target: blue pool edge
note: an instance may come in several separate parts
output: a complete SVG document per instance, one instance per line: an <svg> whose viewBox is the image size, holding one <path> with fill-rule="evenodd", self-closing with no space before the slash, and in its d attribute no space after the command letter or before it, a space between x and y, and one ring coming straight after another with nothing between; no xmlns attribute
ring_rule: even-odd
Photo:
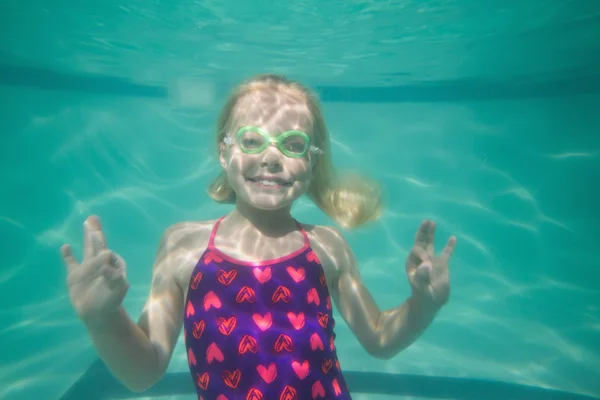
<svg viewBox="0 0 600 400"><path fill-rule="evenodd" d="M344 375L351 394L372 394L465 400L521 400L600 400L600 398L579 394L525 385L492 380L401 374L373 372L345 371ZM131 399L143 397L154 397L170 395L194 395L195 391L192 380L188 372L168 373L159 382L143 393L131 392L112 376L102 361L98 359L87 370L60 398L60 400L82 400Z"/></svg>
<svg viewBox="0 0 600 400"><path fill-rule="evenodd" d="M429 103L444 102L476 101L520 100L536 98L549 98L570 95L600 95L600 73L591 70L590 74L560 78L536 82L535 77L523 76L504 82L485 80L425 81L417 81L402 85L391 84L384 86L353 86L317 85L315 89L321 101L325 102L360 103L390 103L425 102ZM0 86L34 88L39 90L62 91L86 94L161 99L168 100L172 92L168 87L158 84L145 84L114 76L60 71L50 68L11 64L0 62ZM213 86L219 92L227 93L234 84L230 82L213 82Z"/></svg>

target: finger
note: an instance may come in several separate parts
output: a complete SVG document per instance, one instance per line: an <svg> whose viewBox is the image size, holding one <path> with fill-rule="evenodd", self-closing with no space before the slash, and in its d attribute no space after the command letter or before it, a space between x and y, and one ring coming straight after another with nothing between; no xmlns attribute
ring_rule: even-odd
<svg viewBox="0 0 600 400"><path fill-rule="evenodd" d="M117 286L125 282L126 282L125 274L123 268L115 268L109 265L102 265L100 272L105 278L109 284L109 286Z"/></svg>
<svg viewBox="0 0 600 400"><path fill-rule="evenodd" d="M433 222L428 220L424 220L419 227L415 237L415 244L422 249L429 251L433 246L433 241L432 236L433 238L432 224L434 230L435 228Z"/></svg>
<svg viewBox="0 0 600 400"><path fill-rule="evenodd" d="M112 255L111 260L111 264L115 269L122 270L123 275L125 278L127 277L126 272L126 264L122 257L119 255L111 251Z"/></svg>
<svg viewBox="0 0 600 400"><path fill-rule="evenodd" d="M91 236L92 242L92 247L94 255L100 254L102 251L106 250L106 243L103 235L101 231L100 230L96 230L94 231L93 231Z"/></svg>
<svg viewBox="0 0 600 400"><path fill-rule="evenodd" d="M412 270L409 273L411 280L416 286L421 287L429 283L431 278L432 264L428 262L422 263Z"/></svg>
<svg viewBox="0 0 600 400"><path fill-rule="evenodd" d="M108 265L114 268L112 264L113 256L114 258L114 253L110 250L105 249L100 251L97 257L98 261L97 262L99 266L104 265Z"/></svg>
<svg viewBox="0 0 600 400"><path fill-rule="evenodd" d="M427 264L422 264L422 265L418 267L415 273L415 279L422 283L430 283L431 265Z"/></svg>
<svg viewBox="0 0 600 400"><path fill-rule="evenodd" d="M90 223L90 219L89 218L84 221L83 228L83 261L89 260L89 259L94 256L93 250L92 237L92 232L93 230Z"/></svg>
<svg viewBox="0 0 600 400"><path fill-rule="evenodd" d="M126 269L126 264L122 257L110 250L104 248L90 263L90 269L98 271L102 270L106 267L115 270L123 270L124 273Z"/></svg>
<svg viewBox="0 0 600 400"><path fill-rule="evenodd" d="M98 276L103 265L111 265L112 256L112 252L109 250L103 250L97 255L88 260L82 264L82 268L77 269L79 274L80 273L82 277L90 278L94 278Z"/></svg>
<svg viewBox="0 0 600 400"><path fill-rule="evenodd" d="M412 261L418 266L424 262L430 260L431 260L431 254L429 253L424 249L420 247L416 246L414 246L411 252L412 257L411 261Z"/></svg>
<svg viewBox="0 0 600 400"><path fill-rule="evenodd" d="M60 249L63 260L68 270L75 268L78 264L77 260L75 258L72 253L72 249L70 245L66 244L64 244Z"/></svg>
<svg viewBox="0 0 600 400"><path fill-rule="evenodd" d="M84 254L86 254L88 258L96 256L102 251L106 249L106 243L102 229L99 217L95 216L91 216L84 222Z"/></svg>
<svg viewBox="0 0 600 400"><path fill-rule="evenodd" d="M432 255L434 254L434 245L435 237L436 225L434 221L429 221L429 228L427 234L428 234L427 239L427 246L426 250Z"/></svg>
<svg viewBox="0 0 600 400"><path fill-rule="evenodd" d="M106 242L99 217L94 215L88 218L88 221L90 225L92 233L92 247L95 255L99 254L102 251L106 249Z"/></svg>
<svg viewBox="0 0 600 400"><path fill-rule="evenodd" d="M82 262L79 268L75 269L71 275L70 273L72 279L76 282L92 280L99 276L101 267L106 264L110 264L111 256L110 250L105 252L91 258Z"/></svg>
<svg viewBox="0 0 600 400"><path fill-rule="evenodd" d="M103 231L102 225L99 217L94 215L95 216L90 217L92 225L94 228L94 234L93 241L94 251L98 254L102 251L106 249L106 240Z"/></svg>
<svg viewBox="0 0 600 400"><path fill-rule="evenodd" d="M126 276L126 272L125 267L114 268L114 265L103 265L101 269L101 274L103 275L108 287L114 290L125 289L129 287Z"/></svg>
<svg viewBox="0 0 600 400"><path fill-rule="evenodd" d="M440 258L445 262L447 263L452 255L454 251L457 242L457 238L455 236L451 236L448 241L442 253Z"/></svg>

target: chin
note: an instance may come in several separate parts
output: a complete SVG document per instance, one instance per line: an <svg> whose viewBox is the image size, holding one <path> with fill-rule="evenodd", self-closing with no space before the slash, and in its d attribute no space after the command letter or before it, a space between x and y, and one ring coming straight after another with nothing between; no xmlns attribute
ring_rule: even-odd
<svg viewBox="0 0 600 400"><path fill-rule="evenodd" d="M258 210L265 211L278 211L290 208L292 204L291 202L287 203L269 204L260 203L256 202L250 203L249 203L252 207Z"/></svg>
<svg viewBox="0 0 600 400"><path fill-rule="evenodd" d="M306 193L305 186L307 190L307 185L301 184L299 186L297 181L295 184L288 188L283 190L279 190L267 188L258 188L253 185L249 187L246 185L236 192L239 198L252 207L260 210L269 211L275 211L291 207L294 201Z"/></svg>
<svg viewBox="0 0 600 400"><path fill-rule="evenodd" d="M291 206L298 196L271 196L267 194L249 194L249 196L244 196L243 200L249 205L254 208L261 210L268 211L275 211L291 207Z"/></svg>

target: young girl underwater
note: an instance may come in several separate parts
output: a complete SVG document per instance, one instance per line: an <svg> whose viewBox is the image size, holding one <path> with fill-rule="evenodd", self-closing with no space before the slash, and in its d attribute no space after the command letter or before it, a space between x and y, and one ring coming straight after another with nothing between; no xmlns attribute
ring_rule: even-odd
<svg viewBox="0 0 600 400"><path fill-rule="evenodd" d="M413 246L405 263L412 294L395 309L381 311L362 281L354 254L340 232L332 227L301 224L290 213L293 202L305 194L339 226L349 229L379 218L382 207L377 185L359 177L343 178L332 168L328 135L323 116L315 98L304 86L277 75L261 75L241 84L226 104L219 117L216 141L222 172L209 188L209 194L216 202L236 204L232 212L215 221L178 223L168 228L161 239L153 268L151 291L138 323L133 322L121 304L129 288L122 258L107 248L99 218L91 215L84 223L83 263L77 263L68 244L60 248L66 265L69 294L74 309L87 328L97 352L113 374L132 391L142 392L158 381L166 371L183 324L189 370L200 400L351 399L336 353L332 302L365 350L374 357L389 359L418 339L450 296L448 263L457 240L451 236L439 257L433 250L435 223L425 220L418 229Z"/></svg>

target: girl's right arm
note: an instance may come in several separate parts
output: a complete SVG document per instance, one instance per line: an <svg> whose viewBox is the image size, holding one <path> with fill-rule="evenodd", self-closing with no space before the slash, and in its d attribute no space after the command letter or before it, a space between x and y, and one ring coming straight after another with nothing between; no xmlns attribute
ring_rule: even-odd
<svg viewBox="0 0 600 400"><path fill-rule="evenodd" d="M137 324L133 322L121 305L118 310L105 326L97 328L90 326L89 331L99 355L118 379L132 391L139 392L146 390L162 378L167 368L180 332L182 324L183 293L174 276L174 255L170 246L169 231L166 231L161 240L153 268L153 274L150 294Z"/></svg>
<svg viewBox="0 0 600 400"><path fill-rule="evenodd" d="M69 270L68 280L71 298L77 312L87 328L99 357L103 360L113 375L132 391L141 392L152 386L164 375L179 335L182 323L183 294L175 276L177 257L171 238L176 226L170 228L163 234L154 264L151 290L138 324L131 319L121 304L122 299L114 306L109 306L116 299L114 292L123 285L124 277L116 278L114 260L119 259L112 251L106 250L104 238L98 218L86 220L86 236L93 235L103 245L93 251L85 249L86 243L90 247L90 239L84 238L84 260L81 264L75 264L69 246L63 246L63 256ZM97 304L103 304L101 311Z"/></svg>

